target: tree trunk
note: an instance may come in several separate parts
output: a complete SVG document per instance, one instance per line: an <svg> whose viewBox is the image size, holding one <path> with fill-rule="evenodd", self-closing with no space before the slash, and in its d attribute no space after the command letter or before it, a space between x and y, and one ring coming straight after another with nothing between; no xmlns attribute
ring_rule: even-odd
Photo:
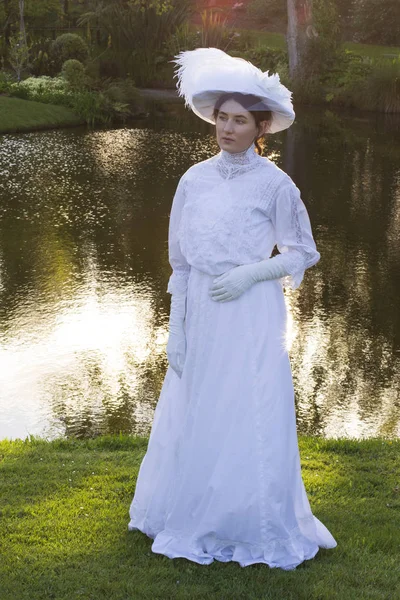
<svg viewBox="0 0 400 600"><path fill-rule="evenodd" d="M288 18L288 25L286 38L287 42L289 61L289 73L291 78L297 75L301 78L302 74L302 61L307 43L308 38L317 35L312 24L312 0L287 0Z"/></svg>
<svg viewBox="0 0 400 600"><path fill-rule="evenodd" d="M20 23L20 31L21 41L26 47L27 45L26 30L25 26L24 15L24 6L25 0L19 0Z"/></svg>
<svg viewBox="0 0 400 600"><path fill-rule="evenodd" d="M9 0L4 0L5 19L4 32L4 33L6 52L9 45L9 42L11 34L11 22L10 13Z"/></svg>

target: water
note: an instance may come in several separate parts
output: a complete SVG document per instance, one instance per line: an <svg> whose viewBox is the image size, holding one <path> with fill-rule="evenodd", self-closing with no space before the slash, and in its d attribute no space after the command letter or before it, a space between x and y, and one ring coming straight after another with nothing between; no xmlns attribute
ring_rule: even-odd
<svg viewBox="0 0 400 600"><path fill-rule="evenodd" d="M174 114L149 119L132 128L91 131L80 129L0 136L0 437L16 438L34 434L51 438L62 435L86 436L119 432L149 433L154 411L167 366L165 350L168 331L169 295L165 292L170 272L167 250L168 214L178 178L189 166L218 152L211 127L179 107L172 107ZM400 329L398 305L400 282L400 116L327 112L316 108L299 111L295 126L270 138L267 155L292 176L308 208L321 261L308 271L299 290L285 292L289 318L288 339L295 387L299 433L338 437L400 436Z"/></svg>

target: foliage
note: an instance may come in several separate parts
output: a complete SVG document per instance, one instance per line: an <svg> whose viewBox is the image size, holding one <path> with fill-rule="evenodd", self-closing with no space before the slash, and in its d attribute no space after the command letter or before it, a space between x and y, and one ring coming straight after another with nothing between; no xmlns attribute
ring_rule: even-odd
<svg viewBox="0 0 400 600"><path fill-rule="evenodd" d="M143 13L150 9L150 10L154 11L157 16L160 16L168 12L173 9L174 4L173 0L131 0L130 4L141 11Z"/></svg>
<svg viewBox="0 0 400 600"><path fill-rule="evenodd" d="M51 56L57 67L60 68L64 62L70 59L75 59L83 63L88 57L88 47L84 39L80 35L68 33L58 36L51 46Z"/></svg>
<svg viewBox="0 0 400 600"><path fill-rule="evenodd" d="M200 32L196 30L195 31L187 21L178 26L168 39L165 44L166 53L170 56L176 56L180 52L186 50L192 50L200 46Z"/></svg>
<svg viewBox="0 0 400 600"><path fill-rule="evenodd" d="M104 91L97 91L88 89L83 86L72 85L65 76L52 78L47 76L37 77L31 77L22 82L11 84L9 88L10 94L17 97L47 104L62 105L71 108L74 113L85 120L90 125L97 123L108 123L114 120L123 120L137 113L140 106L136 90L132 80L108 82L104 83ZM64 73L68 72L71 66L75 76L77 71L82 72L81 67L77 67L76 61L67 61L65 66Z"/></svg>
<svg viewBox="0 0 400 600"><path fill-rule="evenodd" d="M247 6L247 14L253 21L263 25L268 25L273 21L278 20L285 23L287 20L287 0L252 0Z"/></svg>
<svg viewBox="0 0 400 600"><path fill-rule="evenodd" d="M159 64L165 60L163 53L166 42L179 26L186 22L190 12L192 4L191 0L169 0L165 2L153 2L118 0L103 1L97 0L93 10L83 15L79 22L81 25L90 24L98 26L108 36L109 46L105 60L112 63L114 68L114 75L120 76L133 75L135 79L140 85L144 85L156 76Z"/></svg>
<svg viewBox="0 0 400 600"><path fill-rule="evenodd" d="M377 43L389 45L400 45L400 4L399 0L355 0L353 3L353 10L352 25L354 41L369 43Z"/></svg>
<svg viewBox="0 0 400 600"><path fill-rule="evenodd" d="M201 31L200 46L203 47L226 48L225 47L229 41L229 34L227 28L227 18L221 11L211 10L204 10L201 14Z"/></svg>
<svg viewBox="0 0 400 600"><path fill-rule="evenodd" d="M277 49L273 49L266 46L260 45L255 48L239 52L230 52L231 55L238 56L250 61L263 71L269 70L270 74L273 73L278 72L282 66L288 66L288 52Z"/></svg>
<svg viewBox="0 0 400 600"><path fill-rule="evenodd" d="M85 84L85 68L83 64L79 61L75 59L70 59L65 61L62 67L61 75L67 82L70 89L74 90L78 90L83 88Z"/></svg>
<svg viewBox="0 0 400 600"><path fill-rule="evenodd" d="M313 23L317 36L309 38L306 49L303 65L304 72L303 76L316 79L322 81L327 74L335 65L337 61L337 54L340 42L340 30L337 11L334 0L313 0Z"/></svg>
<svg viewBox="0 0 400 600"><path fill-rule="evenodd" d="M360 109L369 110L376 110L387 113L400 112L400 55L399 58L392 60L379 60L370 65L368 77L360 78L358 81L354 80L349 82L346 88L352 104Z"/></svg>
<svg viewBox="0 0 400 600"><path fill-rule="evenodd" d="M8 73L4 71L0 71L0 94L4 94L9 92L11 88L11 86L14 80L10 73Z"/></svg>
<svg viewBox="0 0 400 600"><path fill-rule="evenodd" d="M45 38L41 40L36 40L31 44L30 51L30 71L32 75L37 76L48 74L50 65L49 54L50 56L50 46L53 41L49 38Z"/></svg>
<svg viewBox="0 0 400 600"><path fill-rule="evenodd" d="M338 56L337 68L331 71L330 75L326 79L325 83L327 88L338 89L348 89L353 85L358 86L370 76L373 67L374 61L372 58L362 56L348 50L343 50Z"/></svg>
<svg viewBox="0 0 400 600"><path fill-rule="evenodd" d="M52 78L48 76L42 76L40 77L30 77L21 82L12 84L10 91L11 95L21 98L51 104L64 104L63 99L67 91L67 82L62 78Z"/></svg>
<svg viewBox="0 0 400 600"><path fill-rule="evenodd" d="M107 124L111 122L113 117L118 113L119 107L115 110L113 106L102 93L98 93L85 90L82 90L69 95L68 100L68 104L75 113L84 119L87 124L92 126L97 123Z"/></svg>
<svg viewBox="0 0 400 600"><path fill-rule="evenodd" d="M104 95L112 105L119 116L123 121L127 118L144 112L143 111L142 101L134 82L133 79L128 78L126 79L112 80L104 84L103 83L104 90L103 91Z"/></svg>

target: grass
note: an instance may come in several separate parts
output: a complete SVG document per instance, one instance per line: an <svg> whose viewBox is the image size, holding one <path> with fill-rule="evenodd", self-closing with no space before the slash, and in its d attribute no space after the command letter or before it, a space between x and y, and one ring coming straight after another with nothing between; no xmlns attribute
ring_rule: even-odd
<svg viewBox="0 0 400 600"><path fill-rule="evenodd" d="M393 47L377 45L355 43L351 42L346 42L342 44L344 48L362 56L368 56L375 59L389 57L392 55L400 56L400 47ZM241 30L248 36L253 38L255 44L266 46L277 49L283 50L287 50L286 38L284 34L273 32L267 32L256 30Z"/></svg>
<svg viewBox="0 0 400 600"><path fill-rule="evenodd" d="M134 490L136 476L147 445L147 438L121 436L84 440L59 440L48 442L35 439L0 442L0 600L73 600L167 600L172 599L265 600L394 600L400 597L400 581L398 567L400 560L400 463L399 458L400 440L326 440L308 437L299 437L303 478L313 512L331 531L338 543L336 549L320 550L315 558L288 572L258 564L243 569L236 563L214 563L208 566L197 565L185 559L171 559L151 552L151 540L140 532L127 532L128 511Z"/></svg>
<svg viewBox="0 0 400 600"><path fill-rule="evenodd" d="M46 129L77 125L83 122L81 118L76 115L69 109L65 107L30 101L12 97L0 96L0 134L4 133L30 131L42 129Z"/></svg>

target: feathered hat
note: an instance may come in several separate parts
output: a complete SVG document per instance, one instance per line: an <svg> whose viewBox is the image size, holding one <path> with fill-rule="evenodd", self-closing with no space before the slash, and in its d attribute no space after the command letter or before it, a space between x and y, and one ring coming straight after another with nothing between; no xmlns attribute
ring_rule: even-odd
<svg viewBox="0 0 400 600"><path fill-rule="evenodd" d="M215 124L213 113L216 102L225 93L236 92L255 96L260 100L246 110L270 110L272 114L272 120L268 133L275 133L290 127L294 120L295 116L291 99L292 92L282 85L278 74L268 75L269 71L263 72L248 61L241 58L231 57L220 49L212 48L198 48L191 51L183 51L178 54L173 62L177 65L175 75L178 79L177 86L179 95L184 97L186 106L190 107L197 116L210 123Z"/></svg>

